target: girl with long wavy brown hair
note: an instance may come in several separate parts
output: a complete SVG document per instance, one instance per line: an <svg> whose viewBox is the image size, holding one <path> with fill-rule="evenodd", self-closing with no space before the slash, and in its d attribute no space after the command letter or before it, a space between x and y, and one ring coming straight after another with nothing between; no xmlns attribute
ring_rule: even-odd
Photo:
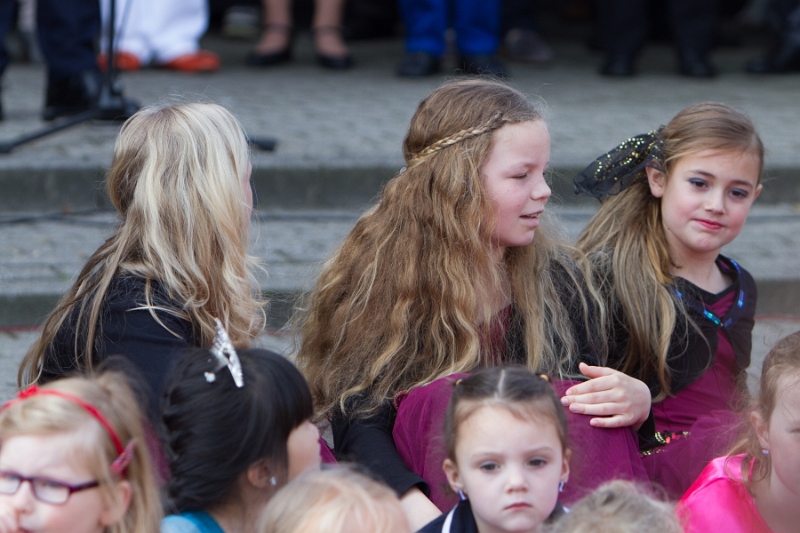
<svg viewBox="0 0 800 533"><path fill-rule="evenodd" d="M610 365L648 384L654 401L643 461L652 481L665 488L670 496L678 498L709 461L722 452L732 438L733 414L739 401L743 374L749 364L757 293L754 279L743 267L719 252L740 233L752 205L761 190L764 147L752 122L742 113L722 103L700 103L684 109L659 130L634 137L594 162L576 178L577 188L602 200L601 206L576 243L589 257L595 278L606 301Z"/></svg>
<svg viewBox="0 0 800 533"><path fill-rule="evenodd" d="M220 318L234 343L246 344L262 329L263 317L252 267L255 261L247 255L252 199L249 181L251 169L246 139L242 127L232 114L216 104L183 103L145 108L127 120L117 140L107 182L108 195L119 214L119 223L112 234L88 260L74 283L45 322L42 332L23 360L18 379L21 385L48 381L66 375L88 371L107 356L120 353L131 360L149 385L151 419L157 416L158 402L169 370L178 353L188 347L211 347L215 333L215 318Z"/></svg>
<svg viewBox="0 0 800 533"><path fill-rule="evenodd" d="M379 203L362 216L335 255L324 266L303 317L301 345L297 359L310 384L319 416L331 419L336 455L365 463L400 494L412 525L420 527L439 514L427 497L443 508L452 507L452 497L442 493L444 449L433 444L426 449L424 433L428 430L436 441L449 394L447 377L483 366L517 363L562 379L590 374L598 391L615 396L601 405L583 397L587 414L609 416L594 418L593 425L611 427L637 425L647 417L650 396L645 386L621 373L593 366L578 368L578 361L601 364L603 351L590 332L594 306L591 286L586 283L586 264L574 250L559 241L544 209L551 192L543 176L549 162L550 138L540 112L520 93L499 82L466 79L441 86L419 104L402 147L407 166L384 187ZM419 418L413 407L419 399L431 411ZM428 421L419 432L408 424L411 419Z"/></svg>

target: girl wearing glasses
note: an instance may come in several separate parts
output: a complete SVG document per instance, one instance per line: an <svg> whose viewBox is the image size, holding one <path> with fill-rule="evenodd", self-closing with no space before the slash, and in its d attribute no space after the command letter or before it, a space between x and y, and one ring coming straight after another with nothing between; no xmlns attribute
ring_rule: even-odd
<svg viewBox="0 0 800 533"><path fill-rule="evenodd" d="M41 533L149 533L158 530L161 507L142 425L143 418L131 389L119 374L106 373L94 379L70 378L56 381L41 388L31 387L3 406L0 412L0 533L32 532Z"/></svg>

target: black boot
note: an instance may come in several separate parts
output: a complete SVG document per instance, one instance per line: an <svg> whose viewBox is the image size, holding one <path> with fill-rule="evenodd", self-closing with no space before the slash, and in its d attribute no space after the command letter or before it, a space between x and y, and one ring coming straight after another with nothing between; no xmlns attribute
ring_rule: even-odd
<svg viewBox="0 0 800 533"><path fill-rule="evenodd" d="M493 55L483 55L461 56L459 59L459 70L464 74L471 75L488 76L503 79L509 77L509 73L504 64Z"/></svg>
<svg viewBox="0 0 800 533"><path fill-rule="evenodd" d="M100 92L100 72L87 71L82 73L66 77L49 76L46 92L46 101L42 116L44 120L49 121L62 117L73 115L96 108Z"/></svg>
<svg viewBox="0 0 800 533"><path fill-rule="evenodd" d="M710 63L705 55L694 50L682 50L679 54L679 70L681 74L688 77L701 78L713 78L716 74L716 70Z"/></svg>
<svg viewBox="0 0 800 533"><path fill-rule="evenodd" d="M791 45L785 42L773 52L762 58L751 61L746 65L746 71L753 74L787 73L800 72L800 45Z"/></svg>

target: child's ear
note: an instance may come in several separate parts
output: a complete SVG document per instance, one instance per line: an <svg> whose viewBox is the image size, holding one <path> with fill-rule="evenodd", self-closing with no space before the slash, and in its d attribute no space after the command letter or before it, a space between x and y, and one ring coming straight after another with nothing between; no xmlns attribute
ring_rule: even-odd
<svg viewBox="0 0 800 533"><path fill-rule="evenodd" d="M762 183L761 185L760 183L756 188L754 195L754 200L761 194L763 187Z"/></svg>
<svg viewBox="0 0 800 533"><path fill-rule="evenodd" d="M769 429L768 424L760 413L756 411L752 411L750 414L750 421L754 428L760 444L761 448L768 450L769 448Z"/></svg>
<svg viewBox="0 0 800 533"><path fill-rule="evenodd" d="M274 475L266 459L262 459L256 461L249 466L246 471L246 477L249 483L255 487L260 489L264 489L271 486L270 479L274 477Z"/></svg>
<svg viewBox="0 0 800 533"><path fill-rule="evenodd" d="M651 193L655 197L662 198L666 181L666 175L663 171L650 167L645 168Z"/></svg>
<svg viewBox="0 0 800 533"><path fill-rule="evenodd" d="M100 516L100 523L103 528L108 527L121 521L130 506L133 490L130 482L126 480L119 480L113 488L113 500L105 507Z"/></svg>
<svg viewBox="0 0 800 533"><path fill-rule="evenodd" d="M462 481L461 481L457 466L455 462L448 458L443 461L443 469L451 489L455 492L457 492L464 489Z"/></svg>
<svg viewBox="0 0 800 533"><path fill-rule="evenodd" d="M560 481L567 482L569 478L570 469L569 465L569 461L571 457L571 449L566 449L563 454L562 465L562 472L561 476Z"/></svg>

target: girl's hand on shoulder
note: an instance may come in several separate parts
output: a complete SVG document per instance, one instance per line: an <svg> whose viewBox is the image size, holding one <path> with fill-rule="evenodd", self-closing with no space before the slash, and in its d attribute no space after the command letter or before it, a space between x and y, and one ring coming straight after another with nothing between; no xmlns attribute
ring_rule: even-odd
<svg viewBox="0 0 800 533"><path fill-rule="evenodd" d="M585 382L569 388L560 402L573 413L598 417L590 420L592 426L607 428L627 427L632 425L636 430L648 419L651 405L651 395L648 387L641 381L616 370L606 367L591 366L580 362L579 371L590 379Z"/></svg>
<svg viewBox="0 0 800 533"><path fill-rule="evenodd" d="M15 533L20 532L18 515L17 510L9 502L0 502L0 533Z"/></svg>

